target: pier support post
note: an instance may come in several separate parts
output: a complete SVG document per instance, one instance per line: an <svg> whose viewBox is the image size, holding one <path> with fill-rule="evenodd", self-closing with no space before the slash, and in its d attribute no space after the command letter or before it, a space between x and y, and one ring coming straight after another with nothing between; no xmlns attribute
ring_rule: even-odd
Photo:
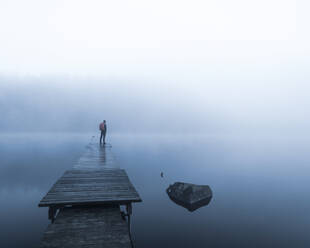
<svg viewBox="0 0 310 248"><path fill-rule="evenodd" d="M130 203L126 205L126 210L128 215L131 215L132 213L132 204Z"/></svg>
<svg viewBox="0 0 310 248"><path fill-rule="evenodd" d="M53 223L55 219L56 211L57 213L57 208L53 207L49 207L48 214L48 219L52 221L50 222Z"/></svg>
<svg viewBox="0 0 310 248"><path fill-rule="evenodd" d="M132 204L130 203L126 205L126 213L127 211L126 215L128 218L128 224L129 234L131 231L131 223L130 223L132 211Z"/></svg>
<svg viewBox="0 0 310 248"><path fill-rule="evenodd" d="M132 204L130 203L126 205L126 213L127 211L126 215L128 219L128 226L129 236L131 244L131 247L134 248L134 246L131 235L131 220L132 208Z"/></svg>

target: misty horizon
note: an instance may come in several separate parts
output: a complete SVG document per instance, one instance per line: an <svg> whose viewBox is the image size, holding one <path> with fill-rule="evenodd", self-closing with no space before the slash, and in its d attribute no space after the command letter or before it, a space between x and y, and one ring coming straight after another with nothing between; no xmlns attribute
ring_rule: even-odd
<svg viewBox="0 0 310 248"><path fill-rule="evenodd" d="M0 132L19 132L23 131L38 132L50 131L65 132L97 132L99 122L106 118L110 133L208 133L262 133L303 134L300 129L305 127L309 122L309 117L303 114L300 103L303 99L303 92L297 94L289 91L291 87L287 85L277 89L276 85L261 91L264 87L258 86L255 91L251 86L241 85L236 85L236 89L225 82L221 84L211 83L205 85L180 83L175 85L152 82L128 82L113 80L56 78L33 78L27 77L20 79L14 78L10 79L2 77L0 87L0 109L3 118L0 123ZM296 102L288 102L292 100Z"/></svg>

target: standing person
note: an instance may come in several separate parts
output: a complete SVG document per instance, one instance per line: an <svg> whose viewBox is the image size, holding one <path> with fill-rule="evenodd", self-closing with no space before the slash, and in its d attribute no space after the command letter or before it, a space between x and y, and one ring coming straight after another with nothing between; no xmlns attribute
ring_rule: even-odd
<svg viewBox="0 0 310 248"><path fill-rule="evenodd" d="M105 144L105 140L107 128L106 121L105 119L101 124L100 122L99 129L101 132L100 140L100 144L102 144L102 138L103 140L103 144Z"/></svg>

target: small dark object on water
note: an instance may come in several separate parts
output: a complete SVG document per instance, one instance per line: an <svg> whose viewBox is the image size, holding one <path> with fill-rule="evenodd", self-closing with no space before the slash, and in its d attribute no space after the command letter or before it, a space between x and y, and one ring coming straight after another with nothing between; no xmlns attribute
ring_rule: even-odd
<svg viewBox="0 0 310 248"><path fill-rule="evenodd" d="M207 185L198 185L180 182L175 182L174 184L169 186L166 191L170 199L177 204L182 206L192 212L201 207L204 206L208 205L211 200L212 196L212 192L210 187Z"/></svg>
<svg viewBox="0 0 310 248"><path fill-rule="evenodd" d="M161 172L160 176L163 178L163 172Z"/></svg>

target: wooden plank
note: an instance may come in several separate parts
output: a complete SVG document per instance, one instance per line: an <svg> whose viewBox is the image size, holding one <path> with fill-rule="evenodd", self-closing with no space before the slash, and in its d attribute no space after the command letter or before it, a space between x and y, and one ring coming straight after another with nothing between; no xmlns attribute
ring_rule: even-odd
<svg viewBox="0 0 310 248"><path fill-rule="evenodd" d="M121 218L119 206L109 206L111 207L73 208L63 208L58 214L54 223L49 225L45 233L44 234L40 244L40 248L72 248L89 247L98 248L96 247L105 248L129 248L131 247L127 223Z"/></svg>
<svg viewBox="0 0 310 248"><path fill-rule="evenodd" d="M110 147L105 147L94 143L87 146L87 149L83 156L77 162L74 166L75 169L81 169L79 168L86 169L107 168L119 168L119 167L115 159Z"/></svg>
<svg viewBox="0 0 310 248"><path fill-rule="evenodd" d="M60 209L58 214L54 223L49 225L43 237L40 247L45 248L51 248L62 247L66 248L77 247L87 247L91 248L104 247L114 248L125 247L123 248L131 247L127 223L121 218L119 205L135 202L140 202L141 198L130 181L125 171L119 168L110 150L94 144L87 146L87 151L74 166L73 170L66 171L63 175L52 187L39 203L39 207L50 207L53 219L55 209Z"/></svg>
<svg viewBox="0 0 310 248"><path fill-rule="evenodd" d="M62 177L55 183L47 194L42 199L39 204L40 207L49 206L75 205L96 204L109 204L113 203L118 204L127 204L133 202L140 202L141 198L131 183L125 171L121 169L99 169L95 170L72 170L66 171Z"/></svg>

